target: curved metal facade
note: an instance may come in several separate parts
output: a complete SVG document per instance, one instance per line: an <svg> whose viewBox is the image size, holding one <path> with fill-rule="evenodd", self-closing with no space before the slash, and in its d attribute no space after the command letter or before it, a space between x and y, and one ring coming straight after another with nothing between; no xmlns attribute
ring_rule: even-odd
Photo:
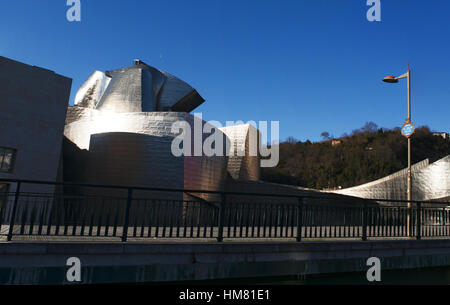
<svg viewBox="0 0 450 305"><path fill-rule="evenodd" d="M432 200L444 198L450 196L450 155L430 164L427 159L412 166L412 200ZM336 193L364 198L379 199L407 200L407 168L378 180L365 184L332 192Z"/></svg>
<svg viewBox="0 0 450 305"><path fill-rule="evenodd" d="M225 182L227 161L226 157L216 156L187 156L175 157L171 151L172 140L179 134L174 134L171 129L174 122L185 121L193 127L194 117L190 114L178 112L150 112L122 113L104 113L97 110L93 111L79 120L66 125L65 136L79 148L90 152L84 176L74 176L69 178L73 181L90 183L113 184L122 184L151 187L176 188L211 190L221 190ZM203 125L208 123L201 121Z"/></svg>
<svg viewBox="0 0 450 305"><path fill-rule="evenodd" d="M256 128L249 124L244 124L242 125L230 126L219 128L227 137L228 153L228 161L227 168L228 172L235 180L256 181L260 179L260 159L257 148L260 141L260 134Z"/></svg>
<svg viewBox="0 0 450 305"><path fill-rule="evenodd" d="M136 112L169 111L190 112L205 101L197 92L197 91L185 82L166 72L157 69L137 60L134 65L116 70L104 72L96 71L90 76L80 88L76 94L75 105L93 109L112 111L117 113Z"/></svg>
<svg viewBox="0 0 450 305"><path fill-rule="evenodd" d="M186 83L170 74L136 61L133 66L105 72L95 71L82 86L76 95L76 105L68 108L64 135L72 143L65 146L71 163L79 161L81 169L68 165L64 175L67 181L72 181L99 184L130 185L149 187L172 188L198 190L223 190L227 176L227 169L234 178L240 180L259 180L259 157L256 153L259 135L257 129L249 125L234 126L220 130L193 116L188 113L204 101L196 91ZM207 156L203 152L199 155L194 153L195 130L200 127L202 132L205 126L212 130L210 134L201 133L200 143L202 147L206 140L213 132L221 134L226 143L231 143L233 148L245 154L231 157L229 162L226 153L219 156ZM187 122L191 128L191 149L190 154L175 157L172 151L173 140L181 134L172 132L173 123L182 121ZM217 199L210 195L198 194L189 194L208 200ZM171 111L160 111L167 108Z"/></svg>
<svg viewBox="0 0 450 305"><path fill-rule="evenodd" d="M75 97L74 104L81 107L92 108L96 108L98 103L109 84L112 78L107 77L105 73L100 71L94 71L89 77L83 84L78 91Z"/></svg>

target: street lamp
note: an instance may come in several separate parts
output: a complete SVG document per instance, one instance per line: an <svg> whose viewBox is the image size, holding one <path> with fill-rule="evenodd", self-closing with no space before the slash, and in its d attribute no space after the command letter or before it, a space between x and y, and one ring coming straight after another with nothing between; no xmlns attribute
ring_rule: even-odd
<svg viewBox="0 0 450 305"><path fill-rule="evenodd" d="M415 129L414 125L411 121L411 82L410 84L411 76L411 72L408 64L408 69L406 73L402 75L397 77L390 75L387 76L382 80L387 83L398 83L399 79L407 78L408 102L408 116L402 128L402 135L408 139L408 163L407 186L407 191L408 209L411 209L412 205L411 203L412 193L411 165L411 137ZM410 213L408 213L407 222L408 234L409 236L410 220Z"/></svg>

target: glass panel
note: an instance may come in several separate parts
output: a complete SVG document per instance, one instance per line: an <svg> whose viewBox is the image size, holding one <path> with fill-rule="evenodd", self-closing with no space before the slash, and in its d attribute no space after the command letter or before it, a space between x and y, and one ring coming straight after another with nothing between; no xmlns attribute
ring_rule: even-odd
<svg viewBox="0 0 450 305"><path fill-rule="evenodd" d="M0 170L10 172L12 169L13 164L15 156L15 151L14 149L0 148Z"/></svg>
<svg viewBox="0 0 450 305"><path fill-rule="evenodd" d="M12 152L7 152L4 156L4 157L2 165L2 169L4 170L8 170L8 172L11 168L12 162Z"/></svg>

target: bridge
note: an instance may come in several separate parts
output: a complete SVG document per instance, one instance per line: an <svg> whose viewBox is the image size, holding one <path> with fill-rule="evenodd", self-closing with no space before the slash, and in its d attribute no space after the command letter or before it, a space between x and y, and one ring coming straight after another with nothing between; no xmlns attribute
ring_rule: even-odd
<svg viewBox="0 0 450 305"><path fill-rule="evenodd" d="M66 261L70 257L78 257L82 264L83 283L112 283L163 282L320 274L367 271L366 260L373 256L381 258L383 269L402 269L450 266L450 213L447 202L423 201L410 201L412 207L408 208L408 201L345 197L309 196L278 194L262 194L145 188L124 186L88 185L0 179L16 186L14 191L3 195L0 200L0 233L3 237L0 247L0 284L65 284ZM27 184L53 186L54 193L31 193L22 191L22 186ZM201 193L208 193L218 200L202 200ZM79 189L103 190L101 195ZM178 200L174 193L183 194L183 200ZM104 195L105 188L111 196Z"/></svg>

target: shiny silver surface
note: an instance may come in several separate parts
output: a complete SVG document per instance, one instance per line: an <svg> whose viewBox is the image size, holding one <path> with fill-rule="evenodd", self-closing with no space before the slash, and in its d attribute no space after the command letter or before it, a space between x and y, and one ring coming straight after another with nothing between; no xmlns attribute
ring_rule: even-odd
<svg viewBox="0 0 450 305"><path fill-rule="evenodd" d="M450 197L450 155L430 164L427 159L412 166L412 200L430 200ZM407 168L378 180L365 184L332 192L336 193L364 198L407 200Z"/></svg>
<svg viewBox="0 0 450 305"><path fill-rule="evenodd" d="M146 69L136 66L131 69L115 74L112 78L110 83L98 104L96 109L101 110L119 113L132 112L149 112L155 110L156 96L157 92L153 91L153 78L151 73Z"/></svg>
<svg viewBox="0 0 450 305"><path fill-rule="evenodd" d="M74 105L82 107L91 108L96 108L102 96L109 84L112 78L106 76L105 72L98 71L94 71L89 77L83 84L78 91L75 97Z"/></svg>
<svg viewBox="0 0 450 305"><path fill-rule="evenodd" d="M190 112L205 101L190 85L176 77L166 72L157 69L137 60L134 65L119 69L105 72L95 71L81 87L76 94L75 105L88 108L113 112L117 113L134 112L171 111L186 112Z"/></svg>
<svg viewBox="0 0 450 305"><path fill-rule="evenodd" d="M171 151L171 144L176 134L172 133L172 123L179 121L186 121L193 127L194 116L181 112L147 112L125 113L105 113L91 108L90 114L65 126L65 136L81 150L88 151L86 170L82 174L72 175L69 180L73 181L90 183L132 185L140 186L213 190L220 190L225 182L227 161L226 157L188 156L174 157Z"/></svg>
<svg viewBox="0 0 450 305"><path fill-rule="evenodd" d="M260 158L258 154L258 146L260 135L256 128L249 124L244 124L242 125L230 126L218 128L227 136L231 150L229 153L227 167L228 172L235 180L241 180L256 181L260 179Z"/></svg>
<svg viewBox="0 0 450 305"><path fill-rule="evenodd" d="M204 101L192 87L172 75L149 66L137 60L135 65L107 72L94 72L79 90L76 99L76 105L68 108L64 135L70 142L66 146L66 160L72 164L66 164L65 180L71 181L100 184L131 185L147 187L177 188L211 190L222 190L226 178L227 156L185 156L175 157L171 150L173 139L179 135L172 132L173 122L186 121L193 131L196 118L188 113ZM208 200L211 196L203 194L190 194ZM209 134L202 134L202 144ZM194 143L194 133L191 131L191 142ZM200 127L209 124L201 120ZM73 163L79 164L78 168L73 168ZM171 111L158 111L166 108Z"/></svg>

